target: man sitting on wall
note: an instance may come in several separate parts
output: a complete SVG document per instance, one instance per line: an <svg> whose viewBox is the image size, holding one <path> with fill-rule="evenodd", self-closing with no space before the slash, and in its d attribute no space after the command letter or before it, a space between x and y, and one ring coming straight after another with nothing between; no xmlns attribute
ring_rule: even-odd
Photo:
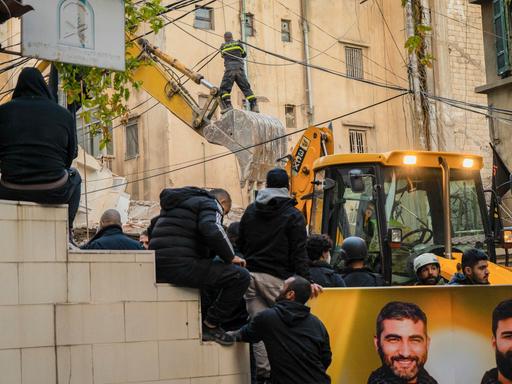
<svg viewBox="0 0 512 384"><path fill-rule="evenodd" d="M93 238L87 244L82 247L82 249L87 250L99 249L106 250L144 250L144 247L138 242L132 239L123 233L122 226L121 217L118 211L114 209L106 210L101 217L99 230Z"/></svg>
<svg viewBox="0 0 512 384"><path fill-rule="evenodd" d="M235 254L222 225L223 215L228 213L231 207L231 198L227 191L220 189L209 191L194 187L164 189L160 195L161 214L152 219L148 232L150 240L149 249L155 250L156 260L156 274L157 282L165 282L187 287L198 288L202 291L215 291L219 292L212 304L203 315L203 340L217 342L227 346L234 342L233 338L222 329L221 325L231 320L249 285L250 277L249 272L243 268L246 262Z"/></svg>

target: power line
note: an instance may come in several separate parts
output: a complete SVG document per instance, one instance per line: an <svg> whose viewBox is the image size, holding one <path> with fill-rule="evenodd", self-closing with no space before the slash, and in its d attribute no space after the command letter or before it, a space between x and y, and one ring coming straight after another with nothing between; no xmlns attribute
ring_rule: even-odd
<svg viewBox="0 0 512 384"><path fill-rule="evenodd" d="M94 193L137 182L172 173L199 165L219 159L260 146L265 145L271 142L283 139L301 132L305 132L310 127L303 128L290 133L286 134L249 146L240 148L240 149L223 153L209 159L199 161L193 164L181 167L149 176L119 184L115 186L108 187L97 189L93 191L89 191L88 194ZM340 115L318 123L313 126L320 126L349 116L377 106L388 102L408 94L410 92L403 92L405 93L398 94L381 101L372 104L358 109L354 111Z"/></svg>
<svg viewBox="0 0 512 384"><path fill-rule="evenodd" d="M379 4L378 0L374 0L374 3L377 7L381 15L386 27L399 54L402 60L406 66L408 65L399 47L391 30L388 24L384 14Z"/></svg>

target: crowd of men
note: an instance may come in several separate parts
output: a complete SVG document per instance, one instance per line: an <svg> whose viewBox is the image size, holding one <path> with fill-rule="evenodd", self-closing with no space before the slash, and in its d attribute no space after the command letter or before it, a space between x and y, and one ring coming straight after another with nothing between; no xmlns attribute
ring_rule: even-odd
<svg viewBox="0 0 512 384"><path fill-rule="evenodd" d="M160 194L161 211L137 241L124 234L119 212L110 208L102 215L98 232L82 249L135 250L155 250L157 282L201 289L204 338L227 346L239 341L251 343L254 358L253 383L330 383L326 371L331 361L329 336L322 322L310 313L307 301L321 293L324 287L373 287L386 285L383 277L367 267L368 252L366 240L358 237L347 237L340 246L345 268L336 271L331 264L332 239L325 235L307 235L304 215L295 208L296 201L290 196L288 175L285 170L278 168L268 171L265 189L260 190L255 201L247 207L240 221L224 229L223 218L231 210L231 196L223 189L206 190L193 187L165 189ZM70 166L77 153L76 131L72 115L56 103L40 72L33 68L24 68L21 73L11 101L0 107L0 160L1 164L0 199L33 201L39 203L68 204L71 227L79 205L81 180L78 172ZM488 258L482 250L472 249L463 253L461 269L448 284L456 285L489 284ZM418 285L440 285L448 283L442 278L439 260L434 254L426 253L417 257L413 263ZM387 347L386 326L377 332L376 343L384 352ZM227 35L225 50L241 56L244 52ZM421 320L425 317L415 309L402 306L394 309ZM377 370L369 382L380 383L379 378L388 371ZM230 80L225 87L224 102L229 106ZM228 70L241 76L239 66ZM387 317L384 309L380 317L383 322ZM70 243L74 240L70 229ZM374 225L369 220L365 226ZM251 105L256 108L255 98ZM39 122L34 124L36 114Z"/></svg>

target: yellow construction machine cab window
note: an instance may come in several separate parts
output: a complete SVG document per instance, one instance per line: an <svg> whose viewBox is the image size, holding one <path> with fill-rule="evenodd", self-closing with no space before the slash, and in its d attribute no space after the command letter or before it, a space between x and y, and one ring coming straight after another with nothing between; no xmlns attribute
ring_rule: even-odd
<svg viewBox="0 0 512 384"><path fill-rule="evenodd" d="M454 251L461 251L466 247L483 246L486 239L486 205L479 171L482 167L482 158L478 156L453 153L396 151L382 154L338 154L320 158L314 163L315 176L323 180L332 179L336 185L331 190L323 192L319 189L315 191L310 226L312 232L329 234L334 241L333 259L343 268L343 264L339 257L339 248L344 238L356 235L366 240L369 250L369 266L377 272L387 272L391 281L396 284L411 284L415 278L412 268L412 260L421 253L430 252L444 256L444 244L443 173L440 163L445 162L449 168L449 195L451 218L451 234ZM358 175L359 183L357 188L350 175Z"/></svg>

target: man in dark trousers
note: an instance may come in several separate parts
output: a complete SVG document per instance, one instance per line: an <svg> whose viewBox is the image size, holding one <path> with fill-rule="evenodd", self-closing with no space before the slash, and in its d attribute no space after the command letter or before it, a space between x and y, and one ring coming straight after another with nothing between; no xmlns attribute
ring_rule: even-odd
<svg viewBox="0 0 512 384"><path fill-rule="evenodd" d="M100 221L100 226L99 230L91 240L84 246L80 249L89 250L98 249L107 250L143 250L145 249L142 244L124 234L122 228L121 216L117 210L113 209L109 209L102 214Z"/></svg>
<svg viewBox="0 0 512 384"><path fill-rule="evenodd" d="M0 199L29 201L44 204L67 204L69 208L68 215L71 240L71 228L80 203L81 179L77 170L70 166L78 154L75 122L73 116L65 109L55 102L41 73L36 68L24 68L20 74L10 102L0 106Z"/></svg>
<svg viewBox="0 0 512 384"><path fill-rule="evenodd" d="M294 276L287 279L273 307L258 314L245 326L234 334L237 340L254 343L262 340L267 350L271 368L271 374L270 383L279 384L323 384L332 383L326 372L332 359L328 332L320 320L310 313L310 308L305 305L311 295L311 283L299 276Z"/></svg>
<svg viewBox="0 0 512 384"><path fill-rule="evenodd" d="M220 87L220 93L224 111L232 109L231 96L231 92L234 82L238 85L240 89L249 103L251 111L255 112L259 112L256 96L254 95L245 73L243 60L246 56L245 50L240 41L235 41L231 32L225 32L224 37L225 42L220 47L221 56L223 57L225 70L223 78Z"/></svg>
<svg viewBox="0 0 512 384"><path fill-rule="evenodd" d="M156 274L157 282L166 282L180 286L196 288L208 291L217 290L219 294L214 302L203 315L203 340L208 341L212 340L224 345L230 345L235 340L221 328L220 324L229 322L248 287L250 278L248 271L243 268L246 262L235 254L222 225L223 215L228 213L231 207L231 198L224 189L216 189L209 191L193 187L172 189L164 189L160 195L161 214L152 219L148 232L150 240L149 249L156 252Z"/></svg>
<svg viewBox="0 0 512 384"><path fill-rule="evenodd" d="M248 206L241 219L239 233L238 245L247 262L247 267L251 273L251 282L246 295L247 309L252 318L258 313L272 306L282 287L284 280L294 275L299 275L309 280L311 278L309 270L309 262L306 250L306 224L303 214L295 207L296 201L289 196L289 179L285 169L275 168L268 172L266 182L266 188L259 191L255 202ZM254 344L254 348L257 370L258 380L263 383L270 375L270 368L263 343ZM312 286L316 290L316 284Z"/></svg>
<svg viewBox="0 0 512 384"><path fill-rule="evenodd" d="M341 246L342 256L345 261L345 268L340 272L343 278L347 287L371 287L384 286L385 282L383 278L380 274L375 273L369 268L365 264L368 254L366 242L361 238L356 236L346 237Z"/></svg>

